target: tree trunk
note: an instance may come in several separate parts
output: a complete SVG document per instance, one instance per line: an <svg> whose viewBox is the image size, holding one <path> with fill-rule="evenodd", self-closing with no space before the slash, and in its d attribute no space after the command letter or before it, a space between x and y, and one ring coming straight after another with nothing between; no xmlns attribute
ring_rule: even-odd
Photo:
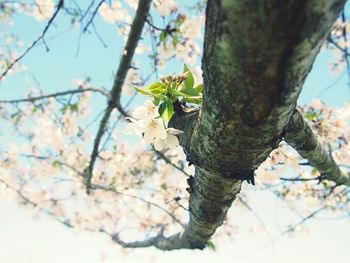
<svg viewBox="0 0 350 263"><path fill-rule="evenodd" d="M210 238L222 223L229 208L240 190L241 182L246 179L254 183L254 171L278 145L285 135L286 128L292 117L304 81L311 68L315 58L346 0L263 0L259 1L249 0L207 0L204 51L202 63L204 82L203 103L200 111L178 112L172 117L169 125L185 132L180 138L180 143L183 147L189 162L194 164L196 169L195 178L191 181L190 202L190 221L184 232L165 239L161 234L148 243L162 249L195 248L204 248ZM122 245L132 247L137 247L146 243L138 242ZM116 242L122 243L117 237Z"/></svg>

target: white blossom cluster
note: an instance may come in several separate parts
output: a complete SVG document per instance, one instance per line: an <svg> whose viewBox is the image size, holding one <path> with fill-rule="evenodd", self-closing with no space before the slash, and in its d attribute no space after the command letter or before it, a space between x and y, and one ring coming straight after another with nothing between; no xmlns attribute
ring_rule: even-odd
<svg viewBox="0 0 350 263"><path fill-rule="evenodd" d="M109 23L124 22L130 22L131 20L127 10L125 9L119 1L112 1L114 2L110 5L106 3L102 3L99 9L99 13L104 20Z"/></svg>
<svg viewBox="0 0 350 263"><path fill-rule="evenodd" d="M158 110L159 107L154 105L150 100L147 100L144 105L139 106L134 110L132 115L136 118L126 118L131 122L125 127L124 132L127 134L135 134L141 137L143 136L143 139L146 144L153 144L156 150L161 150L167 147L171 149L175 148L179 145L179 141L176 135L182 134L182 131L172 128L166 128L162 119L159 115Z"/></svg>

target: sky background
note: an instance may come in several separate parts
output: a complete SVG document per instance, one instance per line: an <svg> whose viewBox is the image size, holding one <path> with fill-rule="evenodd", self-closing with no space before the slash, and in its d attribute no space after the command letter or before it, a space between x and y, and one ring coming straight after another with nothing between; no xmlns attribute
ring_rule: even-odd
<svg viewBox="0 0 350 263"><path fill-rule="evenodd" d="M87 263L104 262L186 262L193 261L210 262L214 261L246 263L309 262L326 263L330 262L349 263L349 252L350 220L333 214L321 213L318 218L307 223L309 233L298 236L284 236L272 245L269 236L277 237L286 222L295 223L300 219L271 194L266 192L256 192L252 186L245 186L251 199L250 205L269 229L270 234L254 231L253 227L259 224L251 212L241 209L232 211L240 227L232 242L225 244L218 244L217 251L183 251L163 252L152 248L124 251L102 234L96 234L68 229L44 215L38 216L7 199L0 199L0 262L9 263L83 262ZM31 73L8 78L1 86L0 99L20 98L33 83L33 76L46 93L73 88L70 80L78 78L91 77L94 85L111 88L113 73L117 66L122 44L113 26L99 26L100 33L107 44L106 49L94 35L84 34L79 43L79 30L66 30L70 23L63 17L59 17L57 24L50 32L49 36L61 35L52 40L47 40L50 49L47 53L43 45L35 47L21 63L28 67ZM349 100L350 95L346 75L335 76L330 73L328 65L331 60L331 54L324 52L317 58L311 73L308 77L299 100L300 104L310 103L311 99L317 97L331 105L338 106ZM29 17L17 16L11 31L20 36L25 48L41 32L43 25ZM178 72L182 66L181 62L168 64L165 72ZM92 104L97 114L105 105L97 98ZM140 64L147 71L146 61L140 60ZM76 51L80 42L79 53ZM329 88L336 80L336 84ZM102 22L97 20L98 25Z"/></svg>

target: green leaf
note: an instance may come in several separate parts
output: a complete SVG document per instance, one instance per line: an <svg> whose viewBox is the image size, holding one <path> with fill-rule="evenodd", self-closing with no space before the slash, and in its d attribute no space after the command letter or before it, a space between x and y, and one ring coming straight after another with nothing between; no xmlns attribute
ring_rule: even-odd
<svg viewBox="0 0 350 263"><path fill-rule="evenodd" d="M159 82L156 82L152 83L146 87L146 90L150 91L153 94L158 94L158 95L163 93L165 89L164 84Z"/></svg>
<svg viewBox="0 0 350 263"><path fill-rule="evenodd" d="M175 48L179 42L178 36L174 35L172 39L172 43Z"/></svg>
<svg viewBox="0 0 350 263"><path fill-rule="evenodd" d="M203 89L203 84L201 84L197 85L194 89L194 78L192 73L185 63L184 67L183 72L189 72L189 74L185 81L183 83L180 90L183 93L187 95L185 96L199 96L201 93Z"/></svg>
<svg viewBox="0 0 350 263"><path fill-rule="evenodd" d="M211 240L208 240L206 245L207 245L208 248L214 251L216 251L216 248L214 244Z"/></svg>
<svg viewBox="0 0 350 263"><path fill-rule="evenodd" d="M202 103L202 97L200 96L192 96L190 97L184 97L183 100L184 101L189 103L200 104Z"/></svg>
<svg viewBox="0 0 350 263"><path fill-rule="evenodd" d="M65 113L68 108L68 105L65 105L60 109L61 113Z"/></svg>
<svg viewBox="0 0 350 263"><path fill-rule="evenodd" d="M134 87L135 90L139 93L146 96L153 96L153 94L147 91L140 88Z"/></svg>
<svg viewBox="0 0 350 263"><path fill-rule="evenodd" d="M153 100L153 104L156 106L158 106L160 102L160 99L158 98L154 98Z"/></svg>
<svg viewBox="0 0 350 263"><path fill-rule="evenodd" d="M162 31L160 35L159 34L159 38L160 42L164 42L165 41L167 36L167 32L166 31Z"/></svg>
<svg viewBox="0 0 350 263"><path fill-rule="evenodd" d="M69 105L71 111L74 112L78 112L78 103L73 104Z"/></svg>
<svg viewBox="0 0 350 263"><path fill-rule="evenodd" d="M61 162L57 160L55 160L52 162L52 166L55 167L60 167L61 166Z"/></svg>
<svg viewBox="0 0 350 263"><path fill-rule="evenodd" d="M188 72L189 72L189 75L184 82L184 88L187 92L187 90L192 90L194 85L194 78L192 73L186 64L184 64L183 73Z"/></svg>
<svg viewBox="0 0 350 263"><path fill-rule="evenodd" d="M118 179L114 176L113 178L112 176L111 184L112 186L116 186L117 180Z"/></svg>
<svg viewBox="0 0 350 263"><path fill-rule="evenodd" d="M174 109L172 100L168 98L165 102L161 103L159 107L159 113L162 118L165 122L169 122L169 121L174 113Z"/></svg>
<svg viewBox="0 0 350 263"><path fill-rule="evenodd" d="M198 85L193 89L196 90L198 96L201 92L202 94L203 88L203 84L200 84Z"/></svg>
<svg viewBox="0 0 350 263"><path fill-rule="evenodd" d="M160 116L162 116L162 115L166 108L166 102L162 102L159 106L159 107L158 111Z"/></svg>

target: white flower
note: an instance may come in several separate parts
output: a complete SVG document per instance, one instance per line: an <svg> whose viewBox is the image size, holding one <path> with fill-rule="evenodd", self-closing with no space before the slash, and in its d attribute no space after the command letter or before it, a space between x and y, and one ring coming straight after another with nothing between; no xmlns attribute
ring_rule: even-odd
<svg viewBox="0 0 350 263"><path fill-rule="evenodd" d="M174 48L167 44L162 44L158 46L157 49L159 56L165 59L167 59L174 55Z"/></svg>
<svg viewBox="0 0 350 263"><path fill-rule="evenodd" d="M135 134L139 136L143 136L145 143L150 144L154 142L156 140L161 140L161 139L165 140L167 137L167 133L162 120L161 118L151 119L152 118L137 120L130 118L125 118L131 121L129 124L127 124L124 130L124 133L129 134Z"/></svg>
<svg viewBox="0 0 350 263"><path fill-rule="evenodd" d="M194 51L193 53L194 49L195 46L193 42L189 40L188 40L183 43L178 45L177 44L175 51L176 57L182 60L188 65L194 65L196 61L196 54Z"/></svg>
<svg viewBox="0 0 350 263"><path fill-rule="evenodd" d="M166 140L162 139L159 139L155 140L153 144L156 150L159 151L160 151L165 148L166 144Z"/></svg>
<svg viewBox="0 0 350 263"><path fill-rule="evenodd" d="M123 90L125 93L125 94L129 96L132 95L132 90L133 92L132 86L138 86L141 81L141 79L138 71L134 69L129 69L125 82L126 85L125 86Z"/></svg>
<svg viewBox="0 0 350 263"><path fill-rule="evenodd" d="M124 134L135 134L139 136L143 136L144 142L147 144L153 144L156 150L161 150L167 147L171 149L175 148L179 145L179 141L176 135L182 134L183 132L179 130L172 128L166 128L163 121L159 116L158 110L158 106L156 106L149 100L147 100L144 105L139 106L133 111L133 116L139 119L137 120L133 118L125 118L130 121L124 129Z"/></svg>
<svg viewBox="0 0 350 263"><path fill-rule="evenodd" d="M138 4L138 0L126 0L126 2L131 8L136 9L137 9Z"/></svg>
<svg viewBox="0 0 350 263"><path fill-rule="evenodd" d="M168 133L167 140L167 146L171 149L172 149L178 146L179 145L179 141L177 137L175 135L169 134Z"/></svg>
<svg viewBox="0 0 350 263"><path fill-rule="evenodd" d="M99 11L99 12L101 16L106 22L113 23L120 21L130 22L130 16L129 16L127 11L124 9L119 1L114 1L111 6L106 3L104 3L100 6Z"/></svg>
<svg viewBox="0 0 350 263"><path fill-rule="evenodd" d="M144 139L147 144L153 143L155 139L156 140L161 139L166 139L167 135L162 119L158 118L159 119L149 119L145 121L144 125Z"/></svg>
<svg viewBox="0 0 350 263"><path fill-rule="evenodd" d="M312 99L311 103L311 107L316 110L318 110L322 109L323 106L321 101L317 99Z"/></svg>
<svg viewBox="0 0 350 263"><path fill-rule="evenodd" d="M158 3L157 5L156 3L156 8L161 16L168 16L172 13L171 12L176 10L177 8L176 2L172 0L159 0Z"/></svg>
<svg viewBox="0 0 350 263"><path fill-rule="evenodd" d="M31 15L39 21L47 20L51 18L54 12L54 2L51 0L36 0L35 8L34 9Z"/></svg>
<svg viewBox="0 0 350 263"><path fill-rule="evenodd" d="M155 140L154 141L154 145L155 149L159 151L167 147L170 149L173 149L179 145L179 141L176 135L182 134L183 132L179 130L173 128L169 128L167 129L166 130L166 138L159 138Z"/></svg>
<svg viewBox="0 0 350 263"><path fill-rule="evenodd" d="M124 129L124 133L127 134L135 134L139 136L142 136L143 130L141 122L136 120L132 118L127 117L124 119L126 119L130 121L130 123L128 123Z"/></svg>
<svg viewBox="0 0 350 263"><path fill-rule="evenodd" d="M192 38L190 39L199 38L201 35L201 31L200 31L202 24L200 20L200 19L193 17L190 19L186 19L181 25L179 29L185 38Z"/></svg>
<svg viewBox="0 0 350 263"><path fill-rule="evenodd" d="M152 119L159 116L158 110L158 106L155 106L152 101L148 100L147 100L144 105L142 105L138 107L133 111L132 115L137 119Z"/></svg>
<svg viewBox="0 0 350 263"><path fill-rule="evenodd" d="M167 131L167 145L171 150L179 145L179 141L176 135L179 135L183 133L184 132L173 128L169 128L165 131Z"/></svg>

